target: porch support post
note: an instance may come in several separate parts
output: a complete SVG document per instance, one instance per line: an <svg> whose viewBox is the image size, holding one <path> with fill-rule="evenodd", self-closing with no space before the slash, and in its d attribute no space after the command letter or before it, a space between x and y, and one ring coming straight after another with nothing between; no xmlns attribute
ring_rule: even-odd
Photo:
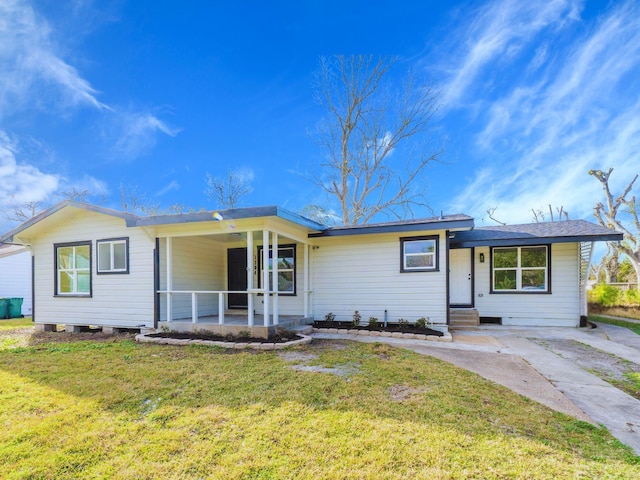
<svg viewBox="0 0 640 480"><path fill-rule="evenodd" d="M274 293L273 296L273 324L278 326L279 322L278 299L278 236L277 232L274 232L272 242L272 280Z"/></svg>
<svg viewBox="0 0 640 480"><path fill-rule="evenodd" d="M310 296L309 287L309 279L310 275L309 268L309 244L305 243L303 247L303 251L304 279L303 291L304 309L304 317L307 318L309 317L309 294Z"/></svg>
<svg viewBox="0 0 640 480"><path fill-rule="evenodd" d="M220 325L224 324L225 303L224 302L224 292L218 292L218 318L219 316L218 322Z"/></svg>
<svg viewBox="0 0 640 480"><path fill-rule="evenodd" d="M172 237L166 237L166 288L167 292L166 303L166 321L171 323L172 319L172 288L173 290L172 281Z"/></svg>
<svg viewBox="0 0 640 480"><path fill-rule="evenodd" d="M263 298L264 314L264 327L269 325L269 303L270 298L269 287L269 242L270 232L266 228L263 232L263 247L262 251L263 257L263 271L262 284L264 292Z"/></svg>
<svg viewBox="0 0 640 480"><path fill-rule="evenodd" d="M250 292L254 289L253 283L254 279L253 272L253 232L248 230L247 235L247 295L248 325L251 328L254 324L254 294Z"/></svg>
<svg viewBox="0 0 640 480"><path fill-rule="evenodd" d="M194 324L198 322L198 302L197 293L193 292L192 293L191 295L192 299L192 323L195 323Z"/></svg>

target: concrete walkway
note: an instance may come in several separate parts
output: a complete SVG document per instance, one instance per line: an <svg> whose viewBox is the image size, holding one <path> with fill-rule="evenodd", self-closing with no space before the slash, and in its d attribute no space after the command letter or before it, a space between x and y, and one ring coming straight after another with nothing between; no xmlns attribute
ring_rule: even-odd
<svg viewBox="0 0 640 480"><path fill-rule="evenodd" d="M583 420L604 425L617 439L630 446L640 456L640 401L625 393L555 353L528 339L548 340L553 339L574 340L633 362L640 365L640 337L623 328L599 323L599 328L591 329L482 326L477 330L453 332L453 343L411 341L385 337L368 337L360 335L336 334L313 334L313 338L340 338L368 342L382 342L392 344L444 360L469 370L556 410Z"/></svg>

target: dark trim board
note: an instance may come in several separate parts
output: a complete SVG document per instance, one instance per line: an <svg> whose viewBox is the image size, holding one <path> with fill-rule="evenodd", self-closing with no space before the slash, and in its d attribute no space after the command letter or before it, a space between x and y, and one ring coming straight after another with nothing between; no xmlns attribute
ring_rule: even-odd
<svg viewBox="0 0 640 480"><path fill-rule="evenodd" d="M154 328L158 328L159 319L160 313L160 295L158 292L160 288L160 267L159 263L160 261L160 243L159 238L155 238L155 247L153 252L154 266Z"/></svg>

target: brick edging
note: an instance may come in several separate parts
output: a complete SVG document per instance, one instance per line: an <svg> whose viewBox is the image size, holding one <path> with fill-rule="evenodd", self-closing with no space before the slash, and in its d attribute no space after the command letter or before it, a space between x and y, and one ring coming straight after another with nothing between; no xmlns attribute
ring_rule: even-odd
<svg viewBox="0 0 640 480"><path fill-rule="evenodd" d="M143 343L150 343L181 346L186 345L195 345L216 346L224 348L243 349L274 350L278 350L297 345L306 344L311 342L311 337L306 335L296 334L303 338L284 343L262 342L252 342L250 343L217 341L196 339L179 339L156 337L151 337L147 334L140 333L135 336L136 342Z"/></svg>
<svg viewBox="0 0 640 480"><path fill-rule="evenodd" d="M397 338L404 339L446 342L452 342L452 335L448 332L443 332L443 336L420 334L396 332L372 331L356 329L323 328L313 328L313 333L344 334L367 336L373 336Z"/></svg>

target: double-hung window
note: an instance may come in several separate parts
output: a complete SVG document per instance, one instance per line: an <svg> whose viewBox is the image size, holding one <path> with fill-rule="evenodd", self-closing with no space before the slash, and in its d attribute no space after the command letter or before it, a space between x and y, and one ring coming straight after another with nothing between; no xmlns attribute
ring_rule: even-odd
<svg viewBox="0 0 640 480"><path fill-rule="evenodd" d="M419 237L406 237L400 238L401 248L401 272L438 271L438 236L421 236Z"/></svg>
<svg viewBox="0 0 640 480"><path fill-rule="evenodd" d="M62 296L91 296L91 242L77 242L73 243L59 244L54 245L55 254L55 294Z"/></svg>
<svg viewBox="0 0 640 480"><path fill-rule="evenodd" d="M278 290L279 294L292 295L296 295L296 246L295 245L284 245L278 247L277 261L278 271ZM273 292L273 278L272 274L273 268L273 249L269 249L269 258L268 262L269 278L269 289ZM260 275L257 283L261 286L264 273L262 247L258 247L259 269Z"/></svg>
<svg viewBox="0 0 640 480"><path fill-rule="evenodd" d="M128 250L128 238L118 238L116 239L111 239L99 240L96 242L97 246L97 274L124 274L129 273Z"/></svg>
<svg viewBox="0 0 640 480"><path fill-rule="evenodd" d="M531 292L546 293L550 291L549 278L549 246L532 246L530 247L493 247L492 252L492 291L497 292Z"/></svg>

